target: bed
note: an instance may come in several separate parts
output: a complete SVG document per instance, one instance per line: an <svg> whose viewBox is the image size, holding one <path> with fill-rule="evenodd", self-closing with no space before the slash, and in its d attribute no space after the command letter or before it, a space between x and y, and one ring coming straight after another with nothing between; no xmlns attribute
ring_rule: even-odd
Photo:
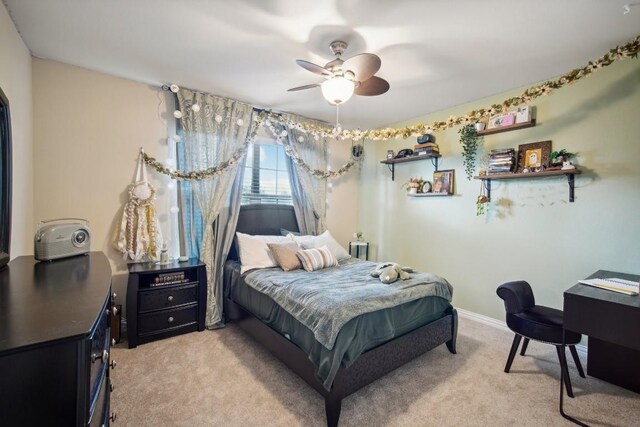
<svg viewBox="0 0 640 427"><path fill-rule="evenodd" d="M347 322L339 331L331 349L319 343L313 332L291 315L270 297L247 284L247 279L252 272L241 274L236 249L234 245L225 264L224 279L224 306L225 320L233 322L260 343L324 397L327 422L328 427L338 426L342 399L422 354L444 343L450 352L456 354L457 312L446 300L436 297L426 297L374 312L364 314ZM247 205L241 207L237 228L239 232L255 235L280 235L281 229L299 231L292 206L272 205ZM359 268L367 268L367 264L358 264L354 261L345 264L352 264Z"/></svg>

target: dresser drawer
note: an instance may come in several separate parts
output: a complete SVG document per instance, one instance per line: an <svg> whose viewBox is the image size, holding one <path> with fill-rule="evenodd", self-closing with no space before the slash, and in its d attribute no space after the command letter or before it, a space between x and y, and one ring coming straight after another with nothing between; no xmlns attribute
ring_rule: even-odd
<svg viewBox="0 0 640 427"><path fill-rule="evenodd" d="M99 394L96 397L91 403L89 419L88 426L100 426L107 425L106 421L107 421L109 406L109 401L108 394L111 392L108 390L109 384L109 376L103 375L100 382Z"/></svg>
<svg viewBox="0 0 640 427"><path fill-rule="evenodd" d="M176 328L187 325L197 323L198 305L194 304L183 308L164 310L140 315L139 320L139 332L141 335L154 333Z"/></svg>
<svg viewBox="0 0 640 427"><path fill-rule="evenodd" d="M108 362L110 330L108 326L108 320L107 305L105 304L101 313L98 321L89 339L91 348L89 355L90 359L89 363L90 369L90 401L92 401L98 391L99 381L105 370Z"/></svg>
<svg viewBox="0 0 640 427"><path fill-rule="evenodd" d="M182 286L173 286L168 288L164 288L140 291L139 298L139 311L140 313L179 306L197 302L197 282Z"/></svg>

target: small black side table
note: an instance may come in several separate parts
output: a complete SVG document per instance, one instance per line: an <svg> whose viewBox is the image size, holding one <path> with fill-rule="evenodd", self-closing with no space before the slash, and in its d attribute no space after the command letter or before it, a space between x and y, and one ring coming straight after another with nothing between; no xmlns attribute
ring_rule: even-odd
<svg viewBox="0 0 640 427"><path fill-rule="evenodd" d="M356 241L354 242L349 242L349 254L352 255L352 253L355 249L355 257L359 259L362 250L365 256L365 260L369 260L369 242Z"/></svg>
<svg viewBox="0 0 640 427"><path fill-rule="evenodd" d="M127 294L127 335L129 348L135 348L137 345L189 332L204 330L207 292L207 281L205 264L194 258L184 262L175 261L164 265L151 262L138 264L130 264Z"/></svg>

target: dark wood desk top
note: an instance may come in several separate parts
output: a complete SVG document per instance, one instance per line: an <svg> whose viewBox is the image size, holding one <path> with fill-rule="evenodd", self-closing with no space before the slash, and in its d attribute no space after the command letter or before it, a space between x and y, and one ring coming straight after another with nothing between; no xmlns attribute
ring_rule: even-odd
<svg viewBox="0 0 640 427"><path fill-rule="evenodd" d="M16 257L0 273L0 353L15 350L61 339L66 339L88 334L107 298L111 284L111 269L107 257L101 252L91 252L90 254L46 262L38 262L31 256Z"/></svg>
<svg viewBox="0 0 640 427"><path fill-rule="evenodd" d="M573 295L587 298L591 298L634 307L640 309L640 296L636 295L628 295L595 287L578 283L566 291L565 290L565 295ZM640 281L640 275L629 274L604 270L598 270L586 279L601 278L617 278L634 281Z"/></svg>

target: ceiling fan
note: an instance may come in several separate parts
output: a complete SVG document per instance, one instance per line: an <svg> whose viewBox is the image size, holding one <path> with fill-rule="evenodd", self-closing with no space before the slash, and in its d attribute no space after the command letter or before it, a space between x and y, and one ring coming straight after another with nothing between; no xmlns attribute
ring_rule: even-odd
<svg viewBox="0 0 640 427"><path fill-rule="evenodd" d="M369 53L362 53L345 60L341 58L348 45L346 42L335 40L330 45L331 51L337 58L327 63L324 67L304 60L296 60L297 64L307 70L325 78L324 82L310 84L292 88L287 91L296 91L308 89L320 86L324 97L332 104L339 105L350 99L353 94L363 96L374 96L383 94L389 90L389 83L385 80L374 75L380 69L381 61L377 55Z"/></svg>

